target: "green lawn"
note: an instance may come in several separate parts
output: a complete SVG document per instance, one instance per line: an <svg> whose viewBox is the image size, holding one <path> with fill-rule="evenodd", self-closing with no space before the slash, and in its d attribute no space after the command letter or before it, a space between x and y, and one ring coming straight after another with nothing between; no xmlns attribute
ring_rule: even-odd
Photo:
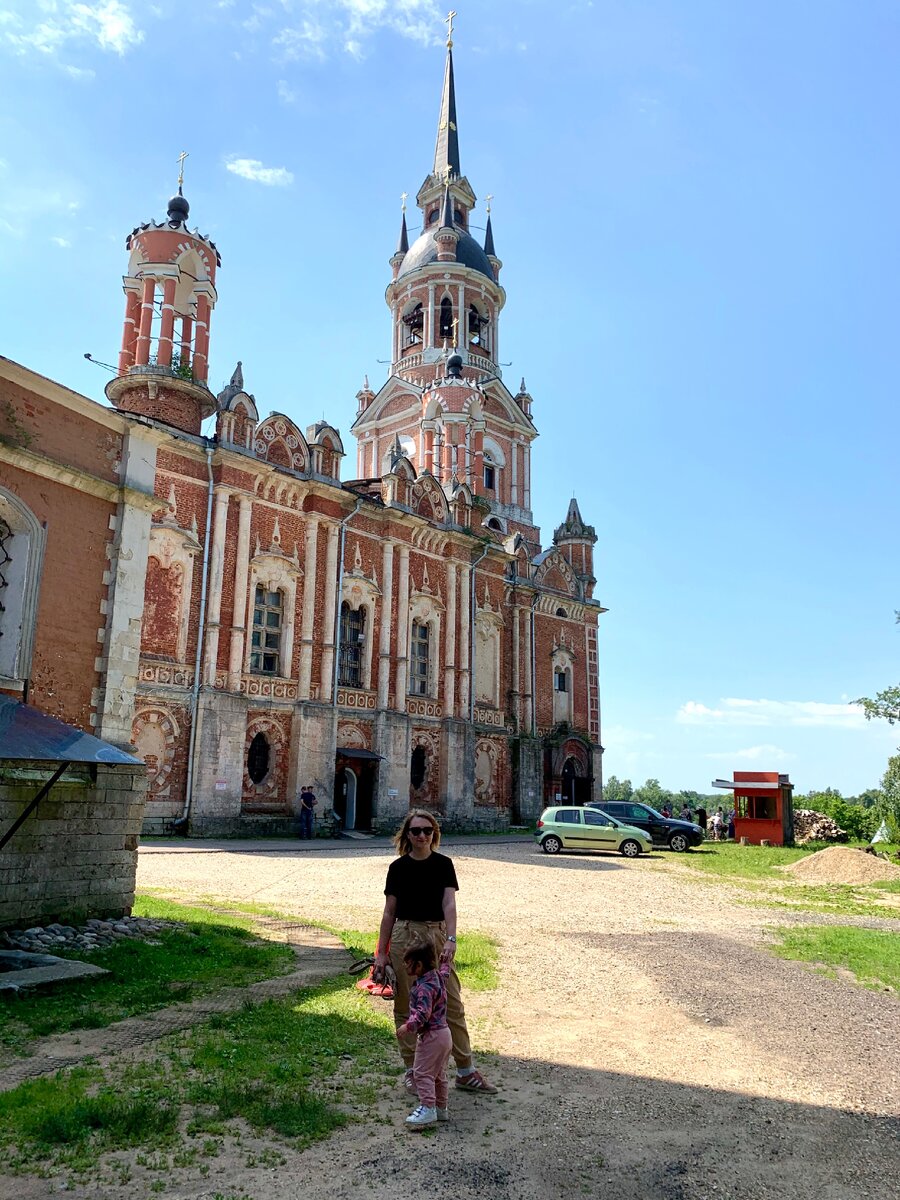
<svg viewBox="0 0 900 1200"><path fill-rule="evenodd" d="M842 968L852 971L858 981L866 987L875 988L888 987L896 991L900 988L900 934L888 931L842 926L782 928L774 931L781 943L775 947L775 952L783 957L813 963L827 970Z"/></svg>
<svg viewBox="0 0 900 1200"><path fill-rule="evenodd" d="M455 965L463 988L472 991L489 991L497 988L499 976L497 971L498 955L498 945L488 936L475 932L459 933ZM377 936L375 932L336 929L332 929L356 959L374 954Z"/></svg>
<svg viewBox="0 0 900 1200"><path fill-rule="evenodd" d="M0 1000L0 1047L11 1053L27 1053L29 1041L63 1031L103 1027L115 1021L202 995L225 986L241 986L286 972L296 960L289 946L259 940L250 931L250 921L142 896L134 906L135 915L181 922L150 941L128 938L92 952L71 952L67 955L107 968L109 975L67 985L61 990Z"/></svg>

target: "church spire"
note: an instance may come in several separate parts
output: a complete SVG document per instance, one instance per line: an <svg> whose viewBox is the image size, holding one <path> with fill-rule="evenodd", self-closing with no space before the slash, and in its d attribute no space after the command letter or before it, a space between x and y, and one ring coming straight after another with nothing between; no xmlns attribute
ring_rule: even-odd
<svg viewBox="0 0 900 1200"><path fill-rule="evenodd" d="M433 170L433 175L440 179L461 176L456 109L452 49L452 17L454 12L448 20L449 24L447 43L447 52Z"/></svg>

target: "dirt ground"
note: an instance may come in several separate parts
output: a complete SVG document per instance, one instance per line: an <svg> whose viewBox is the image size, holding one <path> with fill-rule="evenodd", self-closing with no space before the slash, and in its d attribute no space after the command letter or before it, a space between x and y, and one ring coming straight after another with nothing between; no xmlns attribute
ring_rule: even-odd
<svg viewBox="0 0 900 1200"><path fill-rule="evenodd" d="M406 1200L535 1200L583 1194L619 1200L897 1200L900 1157L900 1004L894 995L863 990L848 978L830 978L767 952L767 927L796 916L740 904L736 889L685 875L684 863L664 854L630 863L615 857L544 856L530 843L479 841L446 847L458 866L460 927L491 933L502 947L499 990L466 997L481 1068L503 1089L495 1099L451 1092L451 1122L425 1138L402 1129L410 1105L400 1086L387 1084L376 1111L301 1154L279 1144L283 1164L262 1165L271 1146L249 1136L211 1160L208 1178L187 1167L163 1179L163 1190L150 1194L146 1175L117 1186L19 1178L0 1185L0 1200L44 1200L67 1184L70 1197L133 1200L155 1194L179 1200L326 1200L377 1195ZM141 849L138 885L185 897L213 896L260 904L339 927L376 928L390 849L363 843L327 850L299 850L292 845L196 844L175 848L159 844ZM900 921L862 921L857 922L900 930Z"/></svg>

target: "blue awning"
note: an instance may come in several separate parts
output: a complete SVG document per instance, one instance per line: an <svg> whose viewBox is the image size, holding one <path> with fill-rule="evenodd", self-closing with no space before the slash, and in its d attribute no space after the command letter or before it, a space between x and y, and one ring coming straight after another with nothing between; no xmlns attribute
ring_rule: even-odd
<svg viewBox="0 0 900 1200"><path fill-rule="evenodd" d="M11 698L0 696L0 760L56 762L143 766L143 761L106 742Z"/></svg>

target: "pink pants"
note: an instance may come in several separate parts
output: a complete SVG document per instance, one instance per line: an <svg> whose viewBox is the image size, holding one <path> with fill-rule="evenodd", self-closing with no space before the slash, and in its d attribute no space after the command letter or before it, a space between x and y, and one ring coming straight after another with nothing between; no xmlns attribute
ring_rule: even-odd
<svg viewBox="0 0 900 1200"><path fill-rule="evenodd" d="M448 1085L446 1077L446 1070L452 1046L452 1034L447 1026L439 1029L426 1031L417 1041L413 1071L415 1084L420 1104L429 1107L447 1108L448 1103Z"/></svg>

